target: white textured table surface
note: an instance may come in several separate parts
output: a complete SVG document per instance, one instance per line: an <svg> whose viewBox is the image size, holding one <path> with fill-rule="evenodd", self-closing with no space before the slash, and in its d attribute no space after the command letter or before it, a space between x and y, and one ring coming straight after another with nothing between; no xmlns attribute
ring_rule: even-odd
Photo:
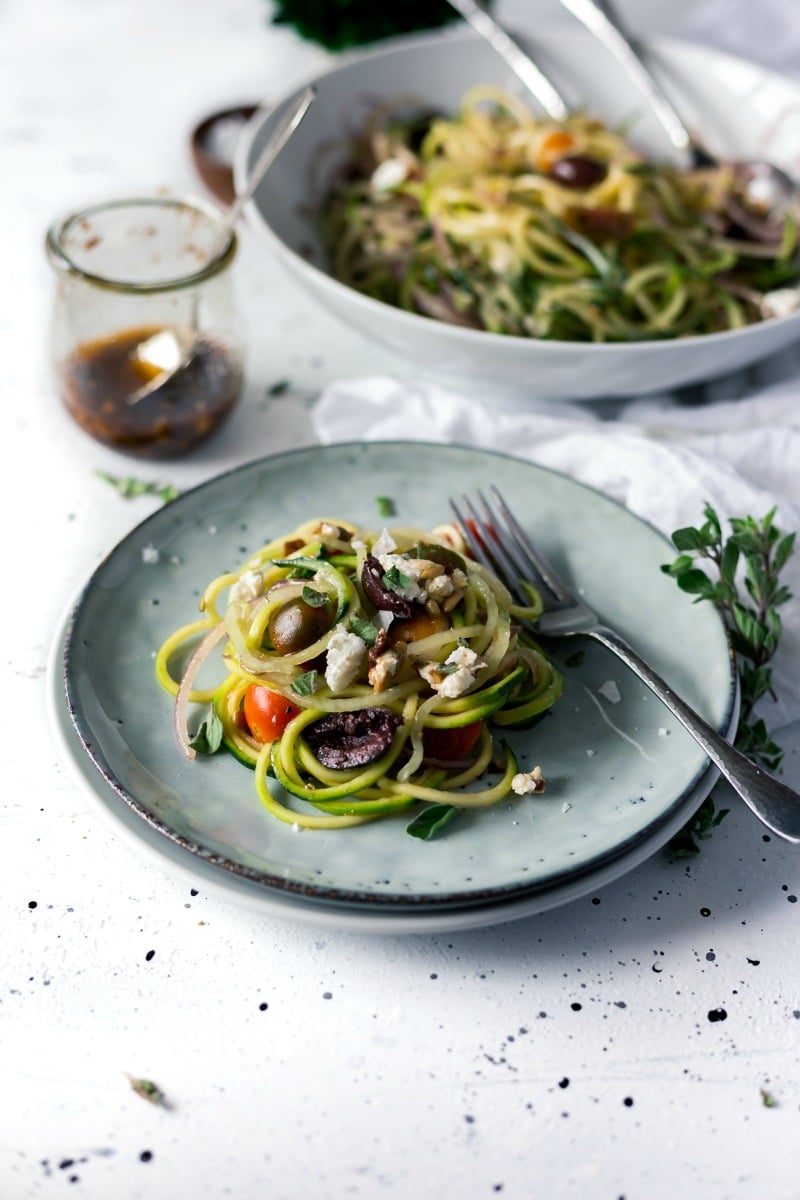
<svg viewBox="0 0 800 1200"><path fill-rule="evenodd" d="M223 435L191 458L156 470L102 450L71 425L55 398L47 364L46 333L52 286L41 242L50 219L73 205L125 191L194 190L186 134L198 117L229 102L280 94L322 66L324 55L267 24L268 8L255 0L205 6L188 0L82 0L68 5L7 0L0 11L0 326L5 648L0 893L0 1197L192 1198L486 1197L657 1200L675 1197L796 1199L800 1194L800 858L763 834L738 804L695 861L678 864L659 854L622 880L556 912L479 932L420 936L365 936L274 920L215 898L117 836L60 760L45 720L45 672L51 645L68 602L100 559L154 502L119 500L95 472L167 478L182 488L254 456L310 441L306 400L339 375L389 369L386 357L318 312L246 232L237 274L249 317L249 390ZM154 1107L132 1092L125 1073L155 1081L171 1103ZM789 733L785 777L800 785L800 738ZM287 378L289 395L268 400L269 384Z"/></svg>

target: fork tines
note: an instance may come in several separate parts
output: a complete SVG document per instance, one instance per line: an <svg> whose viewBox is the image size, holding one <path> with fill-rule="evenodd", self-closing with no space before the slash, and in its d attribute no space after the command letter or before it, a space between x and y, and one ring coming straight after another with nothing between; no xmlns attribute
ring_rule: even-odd
<svg viewBox="0 0 800 1200"><path fill-rule="evenodd" d="M545 582L531 554L532 549L521 528L496 488L492 487L491 492L496 504L495 510L483 492L476 492L476 504L467 496L462 497L463 513L460 505L451 499L451 508L461 528L468 546L476 559L501 579L519 602L527 603L529 598L520 584L521 579L537 584Z"/></svg>

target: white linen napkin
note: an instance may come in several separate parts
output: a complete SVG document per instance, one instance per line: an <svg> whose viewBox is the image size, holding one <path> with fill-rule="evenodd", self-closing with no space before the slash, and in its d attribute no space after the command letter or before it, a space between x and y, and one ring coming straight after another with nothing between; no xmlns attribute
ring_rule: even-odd
<svg viewBox="0 0 800 1200"><path fill-rule="evenodd" d="M651 397L630 404L608 421L600 408L560 403L529 410L497 410L431 382L387 377L358 378L329 385L311 410L314 428L319 441L412 440L463 444L504 451L562 472L614 498L668 535L681 526L702 524L704 502L713 504L727 532L729 517L762 517L776 505L776 524L785 533L800 529L800 377L770 385L747 397L698 406L682 404L669 397ZM772 669L779 700L762 702L760 713L771 730L800 718L800 545L782 574L795 597L780 610L785 630Z"/></svg>

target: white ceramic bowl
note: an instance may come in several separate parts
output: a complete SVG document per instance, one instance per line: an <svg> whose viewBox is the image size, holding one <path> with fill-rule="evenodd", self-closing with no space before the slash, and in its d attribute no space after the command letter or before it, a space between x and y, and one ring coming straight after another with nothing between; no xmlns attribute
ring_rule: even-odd
<svg viewBox="0 0 800 1200"><path fill-rule="evenodd" d="M691 384L737 369L782 349L800 336L800 313L735 331L663 342L598 345L519 338L455 327L375 301L336 281L327 271L327 252L314 216L334 169L346 155L348 132L357 129L372 104L383 98L409 97L443 111L454 111L464 93L477 82L492 82L518 91L522 88L499 57L468 29L414 36L348 58L315 81L319 96L306 118L267 175L250 206L249 218L291 274L346 324L399 353L409 368L457 383L493 388L525 398L585 399L642 394ZM650 44L651 59L671 86L689 127L698 128L712 151L734 157L770 156L792 171L798 164L790 159L800 140L800 87L760 67L696 45L665 39ZM670 152L665 136L617 65L582 29L560 25L536 29L536 56L571 104L586 107L612 124L636 117L633 141L653 155L666 159ZM241 142L235 168L238 189L291 96L286 100L251 123Z"/></svg>

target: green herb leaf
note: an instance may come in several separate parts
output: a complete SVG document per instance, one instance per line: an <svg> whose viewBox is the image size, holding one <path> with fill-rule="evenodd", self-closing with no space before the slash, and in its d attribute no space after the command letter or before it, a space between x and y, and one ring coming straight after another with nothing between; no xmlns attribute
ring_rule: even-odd
<svg viewBox="0 0 800 1200"><path fill-rule="evenodd" d="M150 1080L142 1078L134 1077L128 1074L127 1077L133 1091L139 1096L153 1104L162 1107L169 1107L165 1095L157 1085Z"/></svg>
<svg viewBox="0 0 800 1200"><path fill-rule="evenodd" d="M760 1091L761 1100L764 1107L770 1108L777 1107L777 1102L772 1094L762 1087Z"/></svg>
<svg viewBox="0 0 800 1200"><path fill-rule="evenodd" d="M328 598L326 594L307 586L302 589L302 598L305 603L314 608L320 608L326 605Z"/></svg>
<svg viewBox="0 0 800 1200"><path fill-rule="evenodd" d="M712 797L709 795L690 819L669 842L669 851L674 858L683 858L698 853L700 848L698 842L708 839L711 835L713 829L717 827L729 812L727 808L719 810L715 807Z"/></svg>
<svg viewBox="0 0 800 1200"><path fill-rule="evenodd" d="M423 840L431 840L448 824L454 819L459 811L455 806L444 804L430 804L406 827L406 831L410 836Z"/></svg>
<svg viewBox="0 0 800 1200"><path fill-rule="evenodd" d="M379 516L385 517L392 517L396 515L396 507L394 502L390 497L384 496L377 496L375 500Z"/></svg>
<svg viewBox="0 0 800 1200"><path fill-rule="evenodd" d="M693 568L682 571L675 579L680 589L690 594L697 595L699 599L708 599L712 598L714 586L706 573L701 568Z"/></svg>
<svg viewBox="0 0 800 1200"><path fill-rule="evenodd" d="M349 627L350 631L359 637L369 646L373 646L376 641L378 632L374 625L366 619L354 613L349 620Z"/></svg>
<svg viewBox="0 0 800 1200"><path fill-rule="evenodd" d="M712 544L712 540L705 536L702 530L691 527L687 527L677 530L673 533L672 538L673 543L676 549L680 551L695 551L701 549L710 544Z"/></svg>
<svg viewBox="0 0 800 1200"><path fill-rule="evenodd" d="M101 471L96 472L98 477L112 486L122 498L129 499L136 498L140 496L155 496L161 499L163 503L168 503L176 499L181 492L173 485L141 480L133 476L119 477L111 475Z"/></svg>
<svg viewBox="0 0 800 1200"><path fill-rule="evenodd" d="M383 576L382 581L385 588L392 590L400 590L408 588L413 582L411 578L403 573L397 566L392 566Z"/></svg>
<svg viewBox="0 0 800 1200"><path fill-rule="evenodd" d="M318 672L315 670L310 670L300 675L294 680L290 686L290 690L300 697L306 697L311 696L315 692Z"/></svg>
<svg viewBox="0 0 800 1200"><path fill-rule="evenodd" d="M212 755L221 748L223 736L223 723L212 705L189 744L198 754Z"/></svg>
<svg viewBox="0 0 800 1200"><path fill-rule="evenodd" d="M276 398L285 394L290 389L290 381L283 379L272 384L267 390L268 396Z"/></svg>

